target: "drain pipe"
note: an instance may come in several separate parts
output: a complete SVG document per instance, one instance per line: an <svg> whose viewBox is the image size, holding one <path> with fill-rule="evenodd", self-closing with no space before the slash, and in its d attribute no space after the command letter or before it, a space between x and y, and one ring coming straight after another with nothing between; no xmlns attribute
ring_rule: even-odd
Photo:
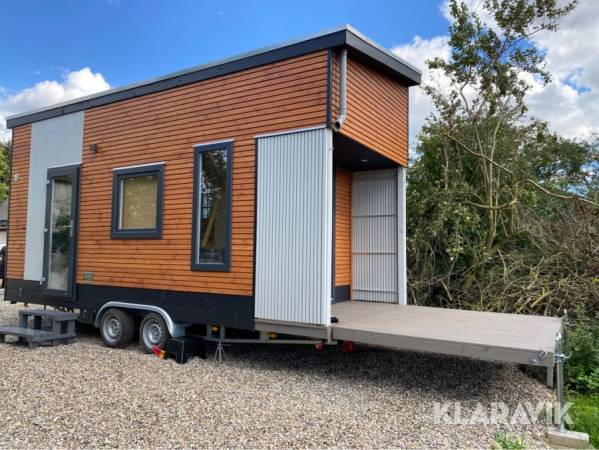
<svg viewBox="0 0 599 450"><path fill-rule="evenodd" d="M333 125L333 129L339 132L346 118L347 114L347 49L343 48L340 55L339 72L339 115L334 124Z"/></svg>

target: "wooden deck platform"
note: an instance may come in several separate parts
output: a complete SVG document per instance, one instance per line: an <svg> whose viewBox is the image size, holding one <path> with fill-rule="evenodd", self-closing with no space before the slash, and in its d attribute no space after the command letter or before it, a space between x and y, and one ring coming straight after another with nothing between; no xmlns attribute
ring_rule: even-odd
<svg viewBox="0 0 599 450"><path fill-rule="evenodd" d="M549 368L554 367L555 339L562 326L559 318L522 315L494 313L415 306L364 302L342 302L332 305L332 315L338 318L339 322L331 325L331 337L335 340L347 340L356 342L395 348L453 355L489 360L544 366Z"/></svg>

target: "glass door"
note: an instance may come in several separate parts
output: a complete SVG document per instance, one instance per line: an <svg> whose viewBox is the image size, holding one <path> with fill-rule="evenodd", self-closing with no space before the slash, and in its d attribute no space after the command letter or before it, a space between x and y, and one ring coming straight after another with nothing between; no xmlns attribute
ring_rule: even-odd
<svg viewBox="0 0 599 450"><path fill-rule="evenodd" d="M53 168L48 170L46 201L46 226L44 230L45 236L44 244L43 281L44 294L48 295L73 298L74 284L77 220L79 166L67 166L69 167Z"/></svg>

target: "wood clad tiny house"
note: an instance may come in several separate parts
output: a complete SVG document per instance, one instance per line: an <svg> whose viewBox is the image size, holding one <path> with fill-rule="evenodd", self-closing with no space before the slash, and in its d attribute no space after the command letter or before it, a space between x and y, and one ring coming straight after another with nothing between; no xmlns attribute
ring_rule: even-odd
<svg viewBox="0 0 599 450"><path fill-rule="evenodd" d="M174 323L200 323L254 330L257 323L299 323L311 326L328 326L331 318L331 302L353 299L405 303L405 237L403 233L404 171L408 158L408 88L420 82L420 72L348 26L138 84L8 118L8 126L13 129L13 145L8 244L7 300L76 308L96 314L111 301L163 310Z"/></svg>

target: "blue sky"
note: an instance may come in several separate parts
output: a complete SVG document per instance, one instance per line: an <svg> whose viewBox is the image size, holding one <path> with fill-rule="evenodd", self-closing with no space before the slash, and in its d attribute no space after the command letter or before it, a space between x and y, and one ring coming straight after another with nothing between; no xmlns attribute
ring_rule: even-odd
<svg viewBox="0 0 599 450"><path fill-rule="evenodd" d="M430 0L418 2L404 0L386 1L183 1L150 0L44 1L20 1L2 1L3 34L9 38L3 47L3 59L10 62L0 72L0 86L12 91L22 89L42 80L59 78L63 71L87 67L102 74L113 87L141 80L346 23L350 23L368 36L387 47L408 42L417 34L426 37L444 33L448 25L439 8L439 2Z"/></svg>
<svg viewBox="0 0 599 450"><path fill-rule="evenodd" d="M11 138L4 122L7 116L154 77L344 24L349 23L374 40L423 70L423 82L448 82L441 77L436 81L426 69L425 60L435 57L447 58L450 51L447 32L450 21L446 0L331 0L319 1L247 0L243 1L143 0L0 0L2 63L0 73L0 139ZM545 50L547 67L555 79L546 86L531 80L533 88L526 99L531 115L547 121L554 130L570 137L586 136L599 129L599 29L599 0L581 0L580 6L562 22L559 32L534 35L534 44ZM424 119L434 111L432 103L418 87L410 89L410 139L413 144ZM479 12L482 0L463 0Z"/></svg>

